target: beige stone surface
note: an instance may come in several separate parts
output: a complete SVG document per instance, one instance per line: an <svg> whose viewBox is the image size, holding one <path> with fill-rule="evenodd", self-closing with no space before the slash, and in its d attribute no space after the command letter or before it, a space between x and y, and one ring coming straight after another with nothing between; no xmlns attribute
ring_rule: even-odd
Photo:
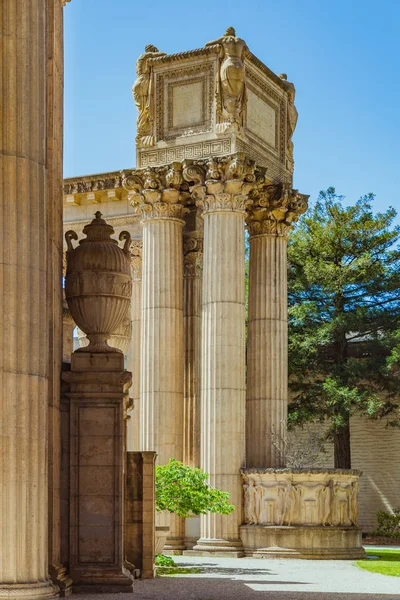
<svg viewBox="0 0 400 600"><path fill-rule="evenodd" d="M287 235L292 225L306 209L308 197L279 185L266 187L256 200L247 218L250 241L249 303L248 326L246 424L246 458L248 467L276 467L283 466L283 458L276 446L276 440L282 439L286 425L287 411L288 374L287 283Z"/></svg>
<svg viewBox="0 0 400 600"><path fill-rule="evenodd" d="M267 175L271 182L285 181L291 185L293 170L293 149L292 136L297 122L297 112L294 106L294 87L283 75L278 76L252 54L244 40L237 36L235 30L231 26L221 37L205 44L204 48L168 55L149 45L137 61L137 78L133 87L135 103L138 109L137 128L137 168L167 164L174 161L207 159L211 156L221 156L245 150L259 165L267 167Z"/></svg>
<svg viewBox="0 0 400 600"><path fill-rule="evenodd" d="M0 598L48 598L56 596L57 588L49 581L48 530L48 514L50 510L53 526L58 508L58 481L51 480L51 507L48 502L49 478L47 445L48 441L49 405L52 424L57 428L57 407L53 405L55 388L49 386L49 369L60 363L61 347L53 349L53 341L59 339L61 324L61 305L60 294L53 296L49 289L55 273L62 268L57 266L58 240L52 246L51 235L60 215L53 195L57 185L60 156L56 154L55 161L47 162L47 152L53 132L52 111L46 91L54 88L48 78L48 57L54 50L50 19L54 3L43 0L3 0L1 8L0 60L3 67L0 77L0 118L2 125L2 146L0 152L0 195L2 206L2 233L0 247L0 331L2 351L0 358L0 399L2 415L0 427ZM58 468L57 453L51 453L51 478ZM57 561L59 557L55 546L51 558ZM49 308L58 309L58 315L50 316Z"/></svg>
<svg viewBox="0 0 400 600"><path fill-rule="evenodd" d="M264 556L332 559L337 558L355 559L364 555L362 547L361 530L357 527L358 515L358 484L361 472L356 470L292 469L255 469L247 468L242 470L244 494L244 525L240 530L246 556Z"/></svg>
<svg viewBox="0 0 400 600"><path fill-rule="evenodd" d="M166 464L171 457L181 461L183 457L183 309L183 271L182 238L184 207L179 189L165 187L176 178L181 179L180 170L175 172L174 167L165 176L164 184L158 178L158 173L144 172L144 187L140 193L132 191L131 200L142 215L143 234L142 277L141 365L140 396L141 450L156 450L158 464ZM184 528L182 519L172 516L170 545L177 550L183 549ZM165 524L159 518L157 524Z"/></svg>
<svg viewBox="0 0 400 600"><path fill-rule="evenodd" d="M132 373L132 384L131 393L134 408L128 421L127 444L128 451L138 451L141 446L141 421L140 398L140 364L141 342L141 317L142 295L142 240L134 240L131 245L131 251L132 257L131 261L132 275L132 293L131 310L132 332L131 342L128 354L128 368Z"/></svg>
<svg viewBox="0 0 400 600"><path fill-rule="evenodd" d="M125 524L125 543L126 559L135 568L141 569L141 578L154 578L154 571L155 553L159 553L155 545L155 468L156 452L131 452L127 451L127 486Z"/></svg>
<svg viewBox="0 0 400 600"><path fill-rule="evenodd" d="M63 371L63 380L69 387L66 394L70 404L70 490L69 572L72 579L74 591L91 592L111 592L132 591L132 577L125 565L125 497L126 475L125 465L126 455L126 420L129 403L128 390L131 383L131 374L124 370L124 358L122 353L99 353L93 354L79 351L72 354L71 371Z"/></svg>
<svg viewBox="0 0 400 600"><path fill-rule="evenodd" d="M184 267L183 294L184 318L184 358L185 362L184 377L184 425L183 462L193 467L200 467L200 422L201 418L200 401L201 379L201 330L202 290L203 246L202 231L195 230L193 234L185 234L183 247L184 255L183 263ZM193 212L198 213L195 207Z"/></svg>

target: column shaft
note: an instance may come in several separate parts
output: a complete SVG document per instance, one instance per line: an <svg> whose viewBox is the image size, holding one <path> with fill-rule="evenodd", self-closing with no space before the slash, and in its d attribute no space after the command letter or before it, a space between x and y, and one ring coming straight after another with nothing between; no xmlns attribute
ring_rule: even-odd
<svg viewBox="0 0 400 600"><path fill-rule="evenodd" d="M197 271L198 267L197 263L201 260L202 256L199 252L188 253L184 260L184 280L183 284L184 304L184 344L185 352L184 387L184 438L183 459L185 464L194 467L200 467L200 383L201 371L200 367L201 345L201 311L202 281Z"/></svg>
<svg viewBox="0 0 400 600"><path fill-rule="evenodd" d="M131 307L132 335L130 346L129 359L129 369L132 373L132 382L131 394L134 404L134 408L130 415L128 422L128 430L127 447L128 451L141 451L141 422L140 399L140 359L141 337L141 317L142 295L141 264L142 259L134 250L138 248L137 244L140 243L140 254L141 252L141 242L135 242L136 245L133 251L134 255L132 259L132 270L133 278Z"/></svg>
<svg viewBox="0 0 400 600"><path fill-rule="evenodd" d="M246 436L247 446L246 451L247 467L284 467L283 440L286 428L287 408L287 272L287 236L268 235L250 236L249 318L248 323L247 377Z"/></svg>
<svg viewBox="0 0 400 600"><path fill-rule="evenodd" d="M179 219L143 220L142 306L140 402L141 438L142 451L157 451L157 464L165 465L171 457L181 461L183 457L183 271L182 232L183 222ZM171 516L171 537L175 546L180 546L184 536L183 519Z"/></svg>
<svg viewBox="0 0 400 600"><path fill-rule="evenodd" d="M210 476L210 485L230 493L230 502L237 507L229 516L209 513L201 517L201 537L195 549L201 551L240 551L239 529L242 519L242 490L239 469L244 466L245 454L245 302L244 276L244 212L226 211L205 213L202 315L201 456L201 466Z"/></svg>
<svg viewBox="0 0 400 600"><path fill-rule="evenodd" d="M47 463L49 343L48 283L49 255L49 204L54 200L48 196L46 147L47 141L47 33L48 3L44 0L2 0L1 7L0 61L3 66L0 77L0 96L2 120L2 144L0 152L0 219L2 230L0 245L0 389L0 546L0 598L54 598L56 589L48 579L48 467Z"/></svg>

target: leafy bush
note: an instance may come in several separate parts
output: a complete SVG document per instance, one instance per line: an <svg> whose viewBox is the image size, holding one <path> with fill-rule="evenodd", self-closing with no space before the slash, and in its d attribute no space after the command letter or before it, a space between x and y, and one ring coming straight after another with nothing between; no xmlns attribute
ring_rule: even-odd
<svg viewBox="0 0 400 600"><path fill-rule="evenodd" d="M400 508L396 508L398 509L394 509L393 514L382 511L378 511L377 514L378 527L374 534L389 537L400 537Z"/></svg>
<svg viewBox="0 0 400 600"><path fill-rule="evenodd" d="M176 565L172 557L161 554L157 554L156 556L155 563L156 566L175 567Z"/></svg>
<svg viewBox="0 0 400 600"><path fill-rule="evenodd" d="M228 503L229 493L214 488L207 483L208 474L200 469L190 467L172 458L167 465L156 467L156 511L167 511L185 518L208 513L230 514L236 507Z"/></svg>

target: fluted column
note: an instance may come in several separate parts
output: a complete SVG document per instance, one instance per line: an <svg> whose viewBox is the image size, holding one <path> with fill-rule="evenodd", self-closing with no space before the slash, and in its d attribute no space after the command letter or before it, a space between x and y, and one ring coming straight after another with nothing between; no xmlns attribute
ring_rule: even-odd
<svg viewBox="0 0 400 600"><path fill-rule="evenodd" d="M53 232L53 208L48 207L55 199L48 194L48 176L46 150L48 142L47 86L48 68L48 24L50 3L45 0L1 0L0 60L3 67L0 76L0 97L2 121L2 144L0 152L0 217L1 229L0 254L0 484L0 598L52 598L58 590L48 579L48 418L49 331L48 272L53 266L47 229ZM57 268L54 264L54 272L61 272L61 265Z"/></svg>
<svg viewBox="0 0 400 600"><path fill-rule="evenodd" d="M183 460L185 464L194 467L200 467L200 383L201 371L200 367L201 359L201 308L202 286L202 264L203 260L202 247L202 238L198 237L196 233L184 239L184 278L183 283L184 313L184 429Z"/></svg>
<svg viewBox="0 0 400 600"><path fill-rule="evenodd" d="M284 448L287 413L288 373L287 286L287 236L292 224L307 207L307 197L285 189L278 185L265 187L259 198L255 203L247 221L250 235L250 260L247 371L246 432L246 457L247 467L281 467L285 465Z"/></svg>
<svg viewBox="0 0 400 600"><path fill-rule="evenodd" d="M132 261L132 276L133 280L132 291L131 314L132 326L132 335L130 347L130 362L129 369L132 373L132 384L131 393L133 400L134 408L128 421L128 432L127 447L128 451L141 451L141 421L140 398L140 364L141 332L142 279L142 240L134 240L131 245Z"/></svg>
<svg viewBox="0 0 400 600"><path fill-rule="evenodd" d="M207 179L205 198L198 200L198 205L203 207L204 227L204 251L202 305L202 370L201 393L201 468L207 472L212 486L230 493L230 501L236 508L229 516L209 513L201 516L201 537L192 551L204 553L225 553L242 556L242 547L239 535L239 527L242 521L242 490L240 470L245 464L245 297L244 274L244 224L246 208L252 204L247 195L252 186L245 183L243 172L245 167L236 158L225 167L225 182ZM213 176L214 172L210 167L207 176ZM220 177L220 170L215 169L215 175ZM253 179L250 171L249 180Z"/></svg>
<svg viewBox="0 0 400 600"><path fill-rule="evenodd" d="M132 203L142 215L143 234L142 277L140 411L141 431L141 450L158 452L157 464L164 465L172 458L183 460L183 398L184 394L183 367L183 266L182 240L183 218L186 210L183 205L184 197L179 190L182 179L179 168L175 165L162 181L163 170L146 170L141 192L131 194ZM171 523L171 536L168 542L168 549L179 552L183 550L184 526L183 520L174 516L165 515L165 524ZM158 515L158 525L164 524L163 515Z"/></svg>

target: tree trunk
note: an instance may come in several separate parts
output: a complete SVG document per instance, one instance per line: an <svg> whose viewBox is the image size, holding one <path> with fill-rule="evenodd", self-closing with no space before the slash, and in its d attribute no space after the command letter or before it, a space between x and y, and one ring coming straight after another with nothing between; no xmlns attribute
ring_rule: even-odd
<svg viewBox="0 0 400 600"><path fill-rule="evenodd" d="M351 459L350 436L350 423L348 415L346 415L347 419L346 424L341 428L334 433L334 467L337 468L347 469L351 469Z"/></svg>

